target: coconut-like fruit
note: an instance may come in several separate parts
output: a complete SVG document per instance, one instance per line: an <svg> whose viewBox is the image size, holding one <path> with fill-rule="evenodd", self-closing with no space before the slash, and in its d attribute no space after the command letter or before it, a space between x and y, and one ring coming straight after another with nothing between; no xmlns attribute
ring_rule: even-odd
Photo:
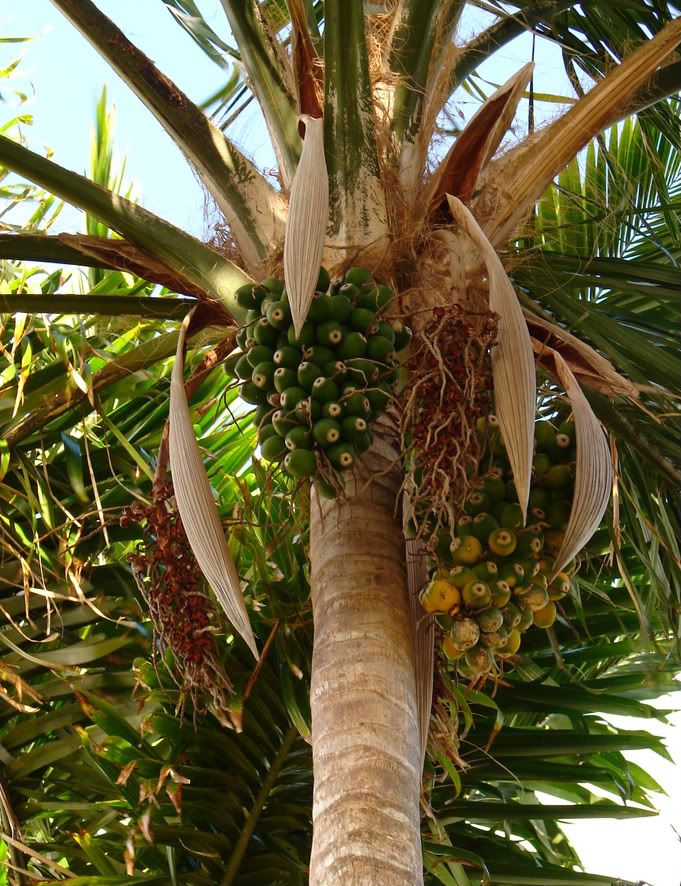
<svg viewBox="0 0 681 886"><path fill-rule="evenodd" d="M549 601L545 606L533 612L533 619L535 626L542 628L548 628L552 626L555 621L557 613L555 602Z"/></svg>
<svg viewBox="0 0 681 886"><path fill-rule="evenodd" d="M421 604L426 611L430 613L448 613L461 599L460 591L446 580L441 578L433 578L424 588L420 594L420 600Z"/></svg>
<svg viewBox="0 0 681 886"><path fill-rule="evenodd" d="M476 618L482 632L487 633L495 631L503 625L503 614L501 610L495 607L492 607L479 613Z"/></svg>
<svg viewBox="0 0 681 886"><path fill-rule="evenodd" d="M465 650L473 647L478 641L480 634L480 629L478 624L475 619L466 617L454 622L449 632L453 643L458 647Z"/></svg>
<svg viewBox="0 0 681 886"><path fill-rule="evenodd" d="M493 662L493 657L489 650L483 646L479 645L466 652L465 659L468 666L473 674L477 675L485 673L491 669Z"/></svg>

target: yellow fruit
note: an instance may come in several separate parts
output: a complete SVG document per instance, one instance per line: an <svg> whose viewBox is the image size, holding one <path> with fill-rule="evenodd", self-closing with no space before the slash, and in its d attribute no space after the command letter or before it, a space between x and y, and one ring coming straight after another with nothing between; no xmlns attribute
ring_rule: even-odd
<svg viewBox="0 0 681 886"><path fill-rule="evenodd" d="M556 577L548 588L550 600L554 601L559 600L566 596L569 593L571 585L569 576L564 572L560 572Z"/></svg>
<svg viewBox="0 0 681 886"><path fill-rule="evenodd" d="M453 660L459 659L464 655L466 650L457 646L453 640L450 633L447 633L443 641L442 648L448 659Z"/></svg>
<svg viewBox="0 0 681 886"><path fill-rule="evenodd" d="M489 587L486 583L478 580L467 583L463 590L463 599L465 604L471 609L479 610L489 606L491 602L491 592Z"/></svg>
<svg viewBox="0 0 681 886"><path fill-rule="evenodd" d="M460 565L469 566L477 562L480 558L483 550L481 542L475 536L467 535L461 538L457 538L453 540L450 548L453 560L456 565Z"/></svg>
<svg viewBox="0 0 681 886"><path fill-rule="evenodd" d="M511 556L517 545L517 536L512 529L499 528L490 533L488 540L488 546L493 553L499 556Z"/></svg>
<svg viewBox="0 0 681 886"><path fill-rule="evenodd" d="M549 554L555 556L559 551L565 535L565 531L563 530L548 529L544 533L544 545Z"/></svg>
<svg viewBox="0 0 681 886"><path fill-rule="evenodd" d="M521 641L521 635L519 631L515 630L511 630L507 641L503 646L499 647L495 650L497 655L501 657L505 657L513 655L517 653L520 647Z"/></svg>
<svg viewBox="0 0 681 886"><path fill-rule="evenodd" d="M554 602L549 602L543 607L533 612L533 618L535 626L542 628L548 628L552 626L556 618L556 606Z"/></svg>
<svg viewBox="0 0 681 886"><path fill-rule="evenodd" d="M439 578L435 578L422 591L420 597L420 602L427 613L444 613L448 612L457 604L461 602L461 595L458 589L447 581Z"/></svg>

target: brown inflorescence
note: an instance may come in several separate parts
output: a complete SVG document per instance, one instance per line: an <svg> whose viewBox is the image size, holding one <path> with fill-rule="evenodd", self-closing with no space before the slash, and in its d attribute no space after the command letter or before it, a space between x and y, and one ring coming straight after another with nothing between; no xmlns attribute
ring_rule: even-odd
<svg viewBox="0 0 681 886"><path fill-rule="evenodd" d="M193 703L194 715L206 703L221 722L230 725L229 702L232 686L219 658L215 635L220 626L220 617L211 599L204 590L202 576L186 536L175 502L172 484L166 484L156 488L154 503L146 507L138 501L125 510L121 518L122 526L132 522L145 523L144 540L130 558L140 588L147 602L155 634L155 650L160 652L171 651L174 662L173 676L180 688L182 697L181 706L188 697Z"/></svg>
<svg viewBox="0 0 681 886"><path fill-rule="evenodd" d="M418 535L434 547L439 529L455 524L467 495L471 478L475 476L481 452L476 429L477 419L491 412L492 380L490 350L495 341L498 317L493 313L464 311L459 304L448 307L435 307L432 312L432 317L412 344L408 384L403 396L405 404L402 423L403 445L410 459L404 487Z"/></svg>

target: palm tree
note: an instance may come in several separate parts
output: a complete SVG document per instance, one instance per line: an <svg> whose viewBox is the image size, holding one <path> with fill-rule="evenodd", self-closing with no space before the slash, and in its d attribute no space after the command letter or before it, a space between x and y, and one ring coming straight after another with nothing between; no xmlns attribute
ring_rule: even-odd
<svg viewBox="0 0 681 886"><path fill-rule="evenodd" d="M651 716L643 701L672 685L666 657L675 628L681 584L674 499L679 449L671 434L679 367L672 337L678 240L678 137L675 126L679 25L670 6L639 3L610 13L599 4L539 3L509 11L494 4L498 20L461 47L453 42L465 4L400 2L376 12L356 3L222 3L237 50L212 31L190 0L169 3L179 20L216 59L237 58L240 72L223 99L230 113L254 97L260 106L280 168L278 189L90 1L53 0L164 124L225 216L230 248L200 242L110 190L112 180L88 181L6 137L0 138L0 163L97 219L105 228L81 237L28 232L0 235L10 320L11 361L3 381L3 575L11 627L2 636L10 705L3 729L3 818L14 865L59 878L63 858L83 883L116 882L141 869L140 882L305 882L310 833L307 820L311 737L314 790L310 883L419 883L479 881L536 883L611 882L571 872L576 860L557 824L566 807L537 806L535 789L571 800L570 815L631 814L632 807L598 800L586 783L647 806L651 781L624 760L622 749L659 745L648 733L618 734L593 711ZM587 559L565 622L528 638L525 655L493 697L459 686L445 667L438 672L426 777L421 781L433 676L433 635L414 604L424 560L396 517L403 476L397 442L387 433L365 457L374 482L350 479L340 499L319 501L251 461L255 430L228 392L211 371L234 348L234 330L244 317L232 295L240 285L279 267L288 200L301 153L298 112L324 119L329 191L328 259L335 271L360 262L402 293L401 309L422 338L424 312L460 304L470 313L499 268L471 248L470 236L502 253L538 347L542 411L551 415L560 401L560 356L581 383L617 454L617 495L608 524L613 557ZM158 594L177 563L145 581L133 551L147 519L146 556L158 549L164 503L168 367L179 338L167 325L198 305L191 327L188 392L200 406L193 418L246 593L261 660L254 670L237 638L209 650L210 674L189 671ZM442 110L480 64L524 29L560 43L576 89L586 73L596 84L553 123L497 156L532 74L527 67L485 101L443 159L433 148ZM28 295L20 259L104 269L84 295L58 295L59 275L44 276L41 295ZM215 718L194 728L173 715L178 706L198 716L206 696ZM161 640L155 666L139 658L149 654L147 611L152 611ZM79 323L25 318L41 311L92 317ZM314 651L304 543L308 523ZM132 499L141 502L118 526L111 521ZM140 710L129 698L134 683L143 687ZM220 620L206 608L207 626L220 633Z"/></svg>

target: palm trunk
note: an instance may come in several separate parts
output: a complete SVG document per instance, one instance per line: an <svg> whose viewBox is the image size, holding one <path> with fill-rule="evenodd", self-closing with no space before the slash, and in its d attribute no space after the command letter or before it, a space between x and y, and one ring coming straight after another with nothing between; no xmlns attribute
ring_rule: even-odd
<svg viewBox="0 0 681 886"><path fill-rule="evenodd" d="M400 479L395 451L381 440L364 463L373 480L366 487L366 475L346 484L346 501L318 503L313 496L311 522L312 597L315 629L311 690L314 789L313 812L314 831L309 886L417 886L423 882L419 821L419 798L421 767L415 679L402 533L394 510Z"/></svg>

